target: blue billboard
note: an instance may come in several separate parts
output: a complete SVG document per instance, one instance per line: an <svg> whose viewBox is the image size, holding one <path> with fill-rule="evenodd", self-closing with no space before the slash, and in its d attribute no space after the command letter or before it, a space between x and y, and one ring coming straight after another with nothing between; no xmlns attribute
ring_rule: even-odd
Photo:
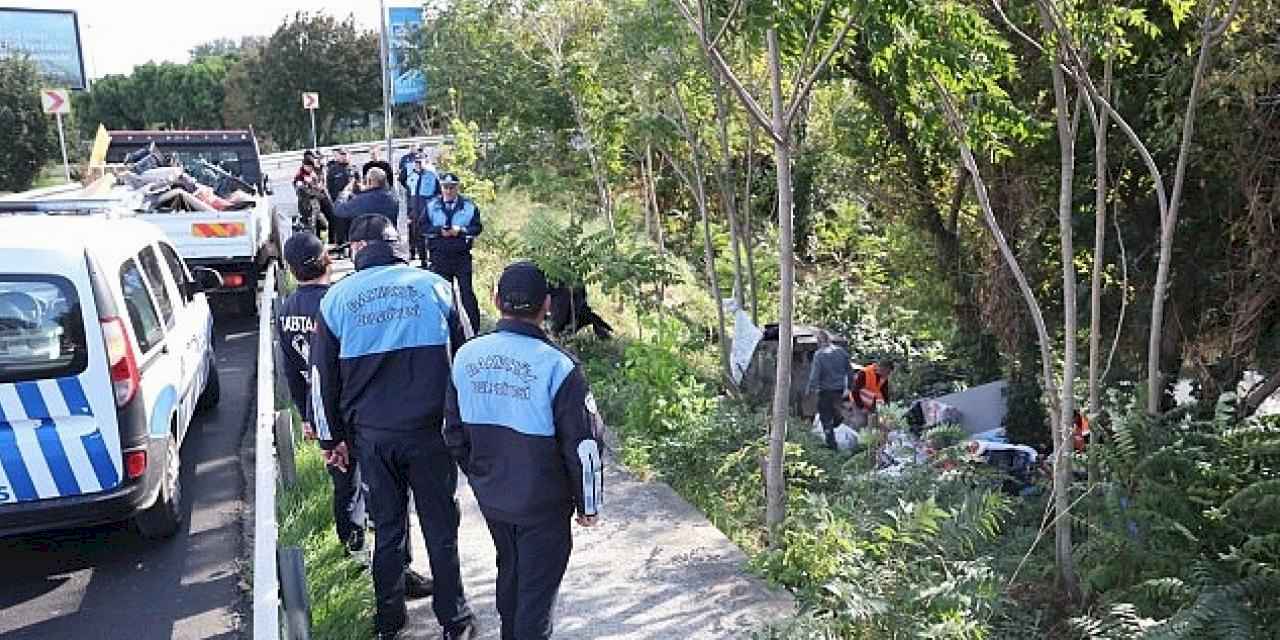
<svg viewBox="0 0 1280 640"><path fill-rule="evenodd" d="M417 48L419 33L422 27L423 17L423 7L393 7L389 9L389 71L392 81L392 103L396 105L421 102L425 100L427 89L427 80L424 73L410 64L410 52Z"/></svg>
<svg viewBox="0 0 1280 640"><path fill-rule="evenodd" d="M87 87L77 15L74 11L8 8L0 7L0 57L25 54L29 56L46 77L48 84L52 87L83 90Z"/></svg>

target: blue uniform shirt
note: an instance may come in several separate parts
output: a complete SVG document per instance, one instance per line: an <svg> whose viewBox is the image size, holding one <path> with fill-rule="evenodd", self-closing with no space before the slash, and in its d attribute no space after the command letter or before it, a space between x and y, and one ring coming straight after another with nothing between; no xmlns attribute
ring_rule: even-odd
<svg viewBox="0 0 1280 640"><path fill-rule="evenodd" d="M574 510L583 515L597 515L603 495L601 421L584 375L576 361L548 340L539 328L519 320L502 320L495 332L475 338L459 349L454 361L445 414L445 441L465 471L481 508L487 518L517 524L532 524L554 517L566 517Z"/></svg>
<svg viewBox="0 0 1280 640"><path fill-rule="evenodd" d="M461 345L462 335L457 313L453 308L450 287L440 276L402 263L388 243L372 243L356 256L357 271L332 286L323 298L311 346L311 394L313 422L324 447L351 439L355 431L424 431L438 438L448 380L450 345Z"/></svg>

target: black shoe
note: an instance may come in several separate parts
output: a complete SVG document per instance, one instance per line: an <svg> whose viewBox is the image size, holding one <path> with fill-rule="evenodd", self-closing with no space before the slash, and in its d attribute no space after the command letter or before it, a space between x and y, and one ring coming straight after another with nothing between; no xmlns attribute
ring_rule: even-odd
<svg viewBox="0 0 1280 640"><path fill-rule="evenodd" d="M433 591L433 582L430 578L422 576L410 568L406 567L404 572L405 584L405 594L407 599L421 599L432 595Z"/></svg>
<svg viewBox="0 0 1280 640"><path fill-rule="evenodd" d="M478 633L477 628L473 620L469 620L456 627L451 630L445 630L442 636L442 640L473 640L478 637Z"/></svg>

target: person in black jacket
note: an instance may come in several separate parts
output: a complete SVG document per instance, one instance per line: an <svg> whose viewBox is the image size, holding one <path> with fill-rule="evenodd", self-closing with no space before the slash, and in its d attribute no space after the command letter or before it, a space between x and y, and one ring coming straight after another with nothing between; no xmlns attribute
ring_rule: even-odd
<svg viewBox="0 0 1280 640"><path fill-rule="evenodd" d="M322 300L311 345L311 394L313 423L329 464L349 469L353 447L369 490L368 501L376 535L373 566L377 632L382 640L400 638L407 621L402 565L408 494L412 490L434 577L433 610L447 640L474 638L475 630L461 580L458 546L459 507L455 497L458 469L444 443L441 431L450 364L449 349L462 343L461 327L446 283L438 275L408 266L395 226L387 216L371 214L354 219L349 234L356 270L333 286Z"/></svg>
<svg viewBox="0 0 1280 640"><path fill-rule="evenodd" d="M300 415L305 439L316 440L309 401L310 347L322 299L330 287L332 263L322 241L310 232L299 232L290 237L284 247L284 258L297 284L295 291L280 304L276 325L285 362L284 370L291 398ZM342 469L331 465L327 467L333 484L333 514L337 536L351 554L363 552L365 541L365 516L364 497L360 490L360 477L354 464ZM406 594L413 598L430 596L432 588L431 581L410 568L412 558L406 541L405 570Z"/></svg>
<svg viewBox="0 0 1280 640"><path fill-rule="evenodd" d="M341 202L344 196L349 194L358 177L350 161L350 157L346 149L337 149L336 157L327 164L325 173L326 189L331 201L335 203ZM349 221L338 215L331 218L330 243L337 245L346 243L346 232Z"/></svg>
<svg viewBox="0 0 1280 640"><path fill-rule="evenodd" d="M540 326L551 305L546 278L531 261L510 264L500 276L495 302L502 315L496 330L467 342L455 356L445 411L445 441L467 476L496 546L498 571L496 595L503 639L538 640L551 638L554 603L572 550L571 517L584 527L596 525L603 499L602 422L580 364L545 336Z"/></svg>
<svg viewBox="0 0 1280 640"><path fill-rule="evenodd" d="M400 205L387 187L387 176L381 169L374 167L369 170L366 185L366 190L352 197L337 207L336 216L349 221L366 214L377 214L387 217L394 229L398 215Z"/></svg>

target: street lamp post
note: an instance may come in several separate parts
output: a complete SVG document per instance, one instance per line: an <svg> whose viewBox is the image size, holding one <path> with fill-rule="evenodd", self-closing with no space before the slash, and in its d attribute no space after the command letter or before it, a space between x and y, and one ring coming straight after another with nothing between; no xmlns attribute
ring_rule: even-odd
<svg viewBox="0 0 1280 640"><path fill-rule="evenodd" d="M393 162L392 138L393 136L391 98L392 88L392 80L390 76L389 47L387 19L387 11L385 5L385 0L379 0L380 14L380 29L381 35L380 39L383 100L384 130L386 141L386 158L388 162Z"/></svg>

